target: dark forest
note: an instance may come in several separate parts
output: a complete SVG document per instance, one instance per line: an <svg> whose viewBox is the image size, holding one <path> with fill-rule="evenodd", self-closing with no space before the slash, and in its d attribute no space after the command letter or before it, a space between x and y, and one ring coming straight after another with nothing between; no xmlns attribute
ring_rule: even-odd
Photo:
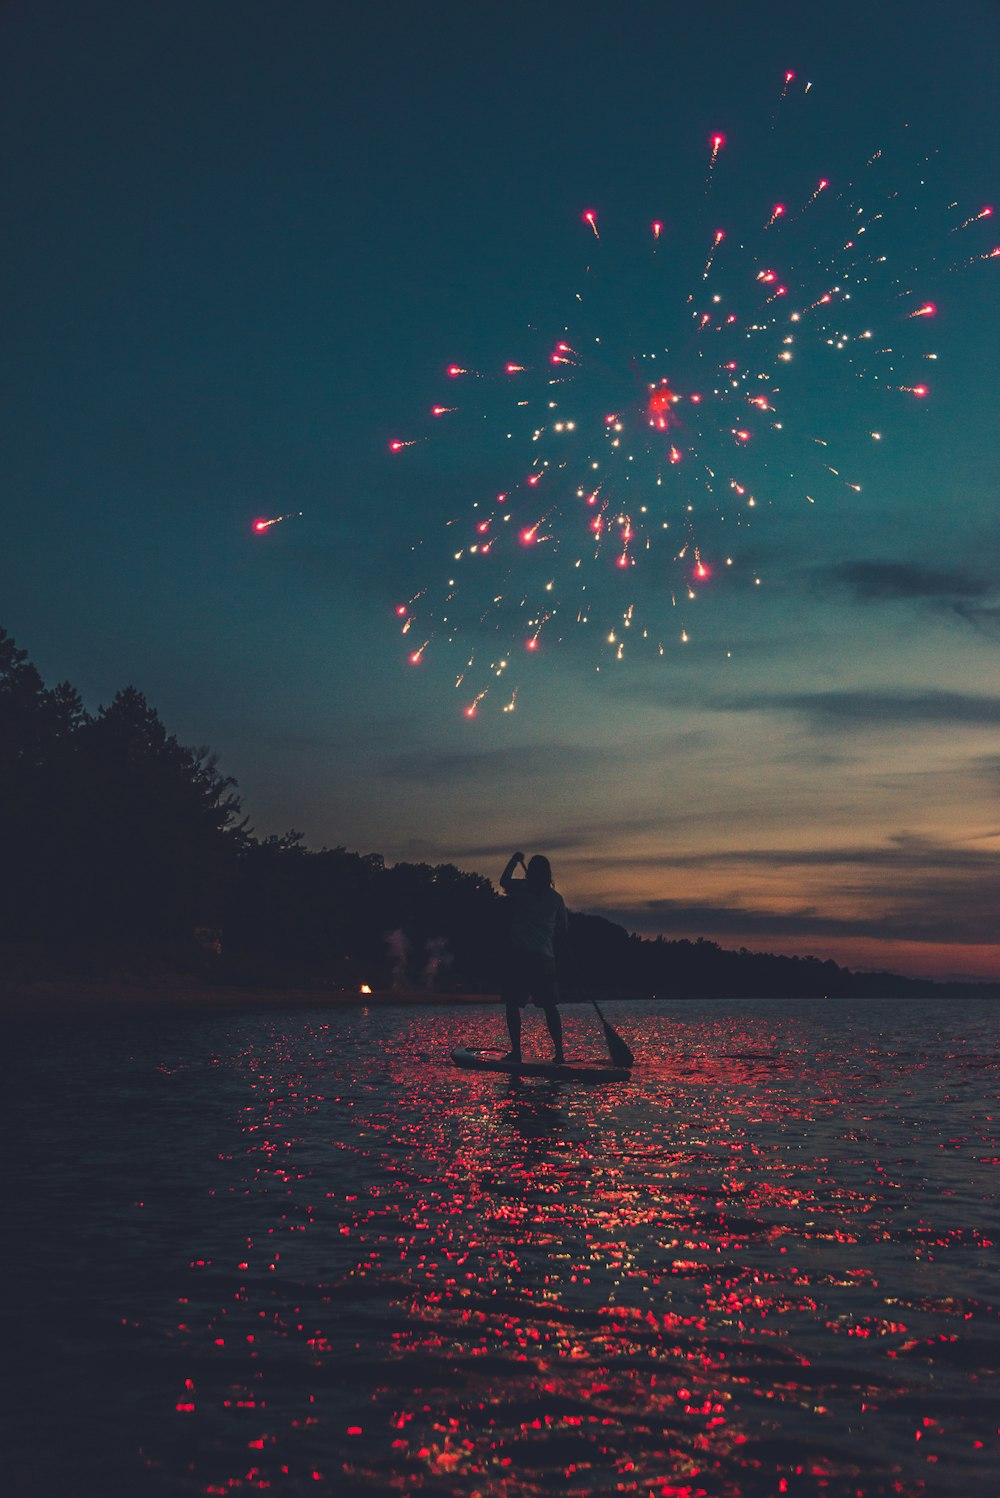
<svg viewBox="0 0 1000 1498"><path fill-rule="evenodd" d="M505 903L488 878L447 865L387 864L379 854L307 848L300 832L257 838L242 808L236 783L221 773L211 752L178 744L139 689L129 686L92 714L69 682L49 688L11 636L0 628L0 850L4 895L0 907L0 948L8 974L28 979L38 973L89 978L178 974L219 985L351 989L496 992ZM985 991L986 985L943 985L881 973L853 973L829 961L723 949L712 942L639 938L604 918L573 912L560 974L564 997L708 997L901 996L949 991Z"/></svg>

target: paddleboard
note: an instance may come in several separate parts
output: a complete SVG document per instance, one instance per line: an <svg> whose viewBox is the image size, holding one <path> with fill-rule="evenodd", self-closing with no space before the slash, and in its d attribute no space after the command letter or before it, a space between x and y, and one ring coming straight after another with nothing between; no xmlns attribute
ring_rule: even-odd
<svg viewBox="0 0 1000 1498"><path fill-rule="evenodd" d="M451 1053L452 1062L460 1068L506 1074L512 1077L540 1077L558 1080L590 1082L610 1082L629 1080L631 1073L629 1069L613 1066L609 1061L595 1060L571 1061L561 1065L530 1061L512 1062L504 1059L505 1054L501 1049L458 1046Z"/></svg>

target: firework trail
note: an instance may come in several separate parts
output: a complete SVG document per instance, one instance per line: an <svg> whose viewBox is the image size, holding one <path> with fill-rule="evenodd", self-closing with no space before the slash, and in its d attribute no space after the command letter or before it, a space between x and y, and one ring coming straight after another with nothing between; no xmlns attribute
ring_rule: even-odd
<svg viewBox="0 0 1000 1498"><path fill-rule="evenodd" d="M290 513L271 518L257 518L252 522L251 529L256 534L262 534L266 533L276 526L294 518L301 518L304 512L290 512Z"/></svg>
<svg viewBox="0 0 1000 1498"><path fill-rule="evenodd" d="M713 175L721 150L725 143L725 135L717 134L711 138L711 153L707 170L705 187L707 192L711 184Z"/></svg>

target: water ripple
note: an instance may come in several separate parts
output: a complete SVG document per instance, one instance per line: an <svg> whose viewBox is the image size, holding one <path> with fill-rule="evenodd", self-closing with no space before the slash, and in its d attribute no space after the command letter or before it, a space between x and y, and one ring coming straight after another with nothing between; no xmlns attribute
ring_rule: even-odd
<svg viewBox="0 0 1000 1498"><path fill-rule="evenodd" d="M640 1059L631 1084L593 1089L456 1072L447 1061L454 1043L494 1044L498 1011L485 1008L183 1015L69 1026L59 1037L28 1035L13 1087L21 1127L4 1194L17 1267L5 1322L23 1410L8 1459L15 1494L419 1494L431 1498L631 1493L668 1498L771 1498L775 1494L906 1498L994 1494L1000 1349L997 1279L997 1016L988 1003L949 1004L664 1004L616 1007L613 1017ZM595 1047L583 1010L567 1009L567 1043L581 1053Z"/></svg>

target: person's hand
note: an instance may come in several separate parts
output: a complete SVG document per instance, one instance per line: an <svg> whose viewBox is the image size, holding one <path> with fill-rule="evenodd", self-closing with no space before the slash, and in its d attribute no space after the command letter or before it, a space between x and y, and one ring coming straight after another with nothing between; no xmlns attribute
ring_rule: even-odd
<svg viewBox="0 0 1000 1498"><path fill-rule="evenodd" d="M513 857L514 861L524 865L525 859L523 852L514 852Z"/></svg>

